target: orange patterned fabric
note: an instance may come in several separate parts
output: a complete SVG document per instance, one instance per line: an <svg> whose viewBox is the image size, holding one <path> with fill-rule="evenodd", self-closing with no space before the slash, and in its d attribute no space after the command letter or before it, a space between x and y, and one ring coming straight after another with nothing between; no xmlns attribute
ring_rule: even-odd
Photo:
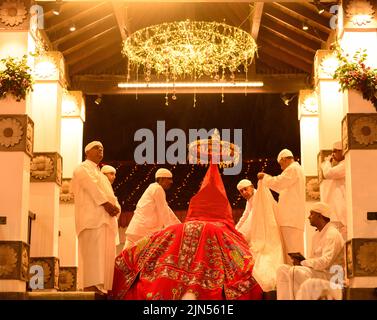
<svg viewBox="0 0 377 320"><path fill-rule="evenodd" d="M112 295L114 299L172 300L181 299L185 293L192 292L199 300L220 299L262 299L262 291L260 287L252 276L253 261L246 242L238 233L234 233L227 225L221 222L190 221L183 224L171 226L142 240L135 246L125 250L116 258Z"/></svg>

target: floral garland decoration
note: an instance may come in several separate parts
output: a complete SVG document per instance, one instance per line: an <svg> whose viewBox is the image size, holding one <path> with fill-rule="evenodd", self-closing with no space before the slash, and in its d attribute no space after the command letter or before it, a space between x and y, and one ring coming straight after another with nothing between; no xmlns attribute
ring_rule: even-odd
<svg viewBox="0 0 377 320"><path fill-rule="evenodd" d="M354 89L362 93L363 99L370 101L377 110L377 70L365 65L365 62L367 58L366 50L357 50L350 61L348 54L344 55L342 50L337 43L334 47L337 57L340 63L333 76L333 78L339 81L342 91L349 89Z"/></svg>
<svg viewBox="0 0 377 320"><path fill-rule="evenodd" d="M0 68L0 99L5 98L7 94L11 94L15 97L16 101L20 101L25 99L27 93L32 91L33 80L30 67L27 64L27 57L25 54L20 60L12 57L4 58L0 60L1 65Z"/></svg>

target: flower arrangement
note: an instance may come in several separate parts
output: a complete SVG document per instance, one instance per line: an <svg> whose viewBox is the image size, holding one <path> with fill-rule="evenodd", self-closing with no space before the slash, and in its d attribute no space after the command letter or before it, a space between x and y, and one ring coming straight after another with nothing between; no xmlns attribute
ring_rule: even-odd
<svg viewBox="0 0 377 320"><path fill-rule="evenodd" d="M0 68L0 99L5 98L7 94L11 94L15 97L16 101L20 101L25 99L27 93L33 90L32 89L33 81L30 68L27 64L27 56L25 55L21 60L11 57L1 59L0 62L2 65Z"/></svg>
<svg viewBox="0 0 377 320"><path fill-rule="evenodd" d="M340 64L334 73L333 78L339 80L342 92L346 89L354 89L361 92L364 99L370 101L377 110L377 70L365 65L365 62L367 58L366 50L356 51L351 60L348 54L344 55L342 49L336 44L335 49Z"/></svg>

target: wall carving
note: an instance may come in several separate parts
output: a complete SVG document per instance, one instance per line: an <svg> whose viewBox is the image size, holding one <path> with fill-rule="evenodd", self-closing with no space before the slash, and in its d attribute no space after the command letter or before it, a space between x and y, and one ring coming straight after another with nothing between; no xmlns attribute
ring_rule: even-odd
<svg viewBox="0 0 377 320"><path fill-rule="evenodd" d="M77 289L77 267L60 267L59 276L59 290L62 291L76 291Z"/></svg>
<svg viewBox="0 0 377 320"><path fill-rule="evenodd" d="M377 239L369 238L355 238L347 241L346 246L346 256L347 276L348 278L357 277L364 277L377 276Z"/></svg>
<svg viewBox="0 0 377 320"><path fill-rule="evenodd" d="M28 277L29 257L29 246L25 243L21 241L0 241L0 279L11 279L27 281Z"/></svg>
<svg viewBox="0 0 377 320"><path fill-rule="evenodd" d="M30 267L34 265L38 265L42 267L44 272L44 289L58 289L59 271L59 259L55 257L31 257L30 260Z"/></svg>
<svg viewBox="0 0 377 320"><path fill-rule="evenodd" d="M62 183L60 191L60 203L74 203L74 195L71 191L70 189L71 179L62 179Z"/></svg>
<svg viewBox="0 0 377 320"><path fill-rule="evenodd" d="M317 176L306 176L306 201L319 201L320 199L320 192L318 178Z"/></svg>
<svg viewBox="0 0 377 320"><path fill-rule="evenodd" d="M26 153L30 156L32 156L33 152L34 126L33 121L26 115L0 115L0 151L22 151Z"/></svg>
<svg viewBox="0 0 377 320"><path fill-rule="evenodd" d="M31 182L56 182L60 187L62 183L62 157L57 153L35 153L31 160L30 175Z"/></svg>

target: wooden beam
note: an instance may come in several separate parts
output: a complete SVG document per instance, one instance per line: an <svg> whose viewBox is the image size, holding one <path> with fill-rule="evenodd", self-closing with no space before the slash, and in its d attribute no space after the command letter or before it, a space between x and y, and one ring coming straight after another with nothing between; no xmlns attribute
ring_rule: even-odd
<svg viewBox="0 0 377 320"><path fill-rule="evenodd" d="M261 40L262 40L271 45L277 48L294 56L298 59L300 59L305 62L309 64L313 64L315 52L310 52L302 50L300 47L292 43L288 43L277 36L268 30L264 29L263 28L263 33L261 36Z"/></svg>
<svg viewBox="0 0 377 320"><path fill-rule="evenodd" d="M259 32L261 22L262 18L264 3L262 2L256 2L252 10L253 10L252 14L250 18L251 32L251 36L255 39L253 40L257 40Z"/></svg>
<svg viewBox="0 0 377 320"><path fill-rule="evenodd" d="M294 37L297 35L291 34L289 35L287 34L270 27L263 24L261 27L262 30L279 38L283 41L293 44L294 46L306 51L314 55L317 50L320 49L318 46L314 49L303 44Z"/></svg>
<svg viewBox="0 0 377 320"><path fill-rule="evenodd" d="M210 3L225 3L234 2L234 0L164 0L163 2L170 3L197 3L201 2ZM284 0L284 2L311 2L314 0ZM94 0L66 0L64 1L71 2L91 2ZM153 3L162 2L161 0L143 0L142 2L147 3ZM121 0L124 2L133 3L137 2L141 2L140 0ZM237 2L242 3L250 3L250 0L237 0ZM274 0L259 0L262 2L268 3L276 1ZM321 0L321 2L334 2L334 0ZM49 2L52 0L38 0L38 2Z"/></svg>
<svg viewBox="0 0 377 320"><path fill-rule="evenodd" d="M46 30L47 33L50 33L62 28L66 27L71 22L75 22L82 19L84 17L92 14L103 9L104 6L108 6L106 2L100 2L102 3L97 3L90 7L84 10L83 10L78 7L79 9L76 14L70 15L66 14L57 16L53 24L50 25Z"/></svg>
<svg viewBox="0 0 377 320"><path fill-rule="evenodd" d="M317 51L320 47L320 43L316 41L311 40L304 36L299 32L293 30L285 25L279 24L275 19L268 15L265 15L263 19L262 25L267 28L277 34L275 35L280 35L288 41L293 41L300 44L303 48L309 51Z"/></svg>
<svg viewBox="0 0 377 320"><path fill-rule="evenodd" d="M274 6L281 11L284 12L292 17L308 24L315 30L320 31L328 35L332 31L329 24L329 20L326 19L317 14L314 14L309 10L299 5L300 4L281 3L274 2L273 5ZM325 40L328 38L326 36Z"/></svg>
<svg viewBox="0 0 377 320"><path fill-rule="evenodd" d="M71 75L73 75L90 68L94 65L99 63L100 62L105 61L118 52L120 56L120 50L116 47L112 46L104 46L96 48L94 51L90 52L84 56L80 59L75 61L74 63L70 63L69 66L69 70Z"/></svg>
<svg viewBox="0 0 377 320"><path fill-rule="evenodd" d="M53 41L53 45L58 46L65 42L71 40L80 36L84 33L90 31L95 29L93 28L106 28L112 26L114 23L113 18L114 20L114 17L112 13L108 13L110 14L105 15L99 19L92 22L78 29L74 32L69 32ZM97 31L94 31L94 35L95 33ZM70 44L67 45L70 46Z"/></svg>
<svg viewBox="0 0 377 320"><path fill-rule="evenodd" d="M312 64L310 64L304 61L297 57L297 55L291 53L281 49L280 47L275 45L275 44L262 41L260 41L261 48L260 49L261 51L266 53L271 56L271 55L284 62L292 66L300 69L308 73L312 73Z"/></svg>
<svg viewBox="0 0 377 320"><path fill-rule="evenodd" d="M302 28L302 23L296 19L279 10L269 4L264 6L264 15L272 19L277 23L293 31L297 32L301 35L311 40L319 42L320 44L324 44L326 42L327 34L319 32L314 34L313 30L304 31Z"/></svg>
<svg viewBox="0 0 377 320"><path fill-rule="evenodd" d="M128 10L127 6L123 3L112 1L112 6L115 18L116 18L118 28L121 35L122 40L125 40L131 32L131 30L128 19Z"/></svg>
<svg viewBox="0 0 377 320"><path fill-rule="evenodd" d="M117 35L117 31L118 27L114 26L110 28L98 33L94 36L85 40L83 40L79 41L76 45L70 47L64 50L62 50L63 55L65 56L70 54L81 49L83 49L83 51L86 51L86 47L91 44L97 42L95 43L99 43L105 40L105 38L110 37L116 37Z"/></svg>
<svg viewBox="0 0 377 320"><path fill-rule="evenodd" d="M99 43L93 43L86 47L85 50L73 53L65 56L66 61L68 65L73 65L88 57L89 57L99 53L98 52L104 50L102 49L109 50L117 50L121 53L121 45L120 40L116 37L112 37L104 40Z"/></svg>
<svg viewBox="0 0 377 320"><path fill-rule="evenodd" d="M300 73L301 70L288 64L283 61L278 59L274 56L268 55L266 52L260 51L259 56L259 58L256 63L261 62L275 69L277 72L282 73Z"/></svg>
<svg viewBox="0 0 377 320"><path fill-rule="evenodd" d="M80 75L75 75L72 80L73 90L80 90L89 95L100 94L106 94L110 95L119 94L166 94L166 88L124 89L118 88L117 83L126 81L126 76L102 75L104 76ZM223 93L270 93L293 92L297 92L308 87L307 74L280 74L278 75L269 75L259 76L257 80L259 81L263 81L264 85L263 87L235 88L224 88ZM176 94L208 93L214 93L221 94L222 90L221 88L176 88Z"/></svg>

